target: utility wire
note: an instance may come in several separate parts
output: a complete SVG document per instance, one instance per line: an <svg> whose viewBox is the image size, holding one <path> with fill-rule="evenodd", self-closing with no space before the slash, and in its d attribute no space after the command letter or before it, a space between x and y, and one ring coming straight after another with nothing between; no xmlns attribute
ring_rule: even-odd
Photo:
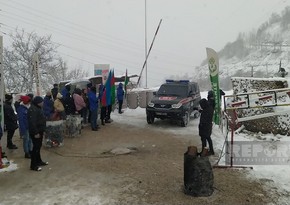
<svg viewBox="0 0 290 205"><path fill-rule="evenodd" d="M25 7L25 9L24 9L27 14L27 12L31 13L32 10L35 13L39 13L42 15L44 14L50 17L50 18L39 16L41 15L36 15L41 18L48 19L50 22L52 18L53 20L58 22L62 21L72 25L83 33L89 33L94 36L97 35L103 35L100 38L110 39L108 40L114 41L118 40L118 44L126 43L126 47L130 47L130 45L134 45L136 46L133 46L139 50L143 47L139 44L137 44L131 41L126 40L118 38L114 37L116 36L110 38L110 35L108 34L103 33L99 31L97 33L86 32L89 30L96 32L96 31L92 29L79 24L77 24L75 23L62 18L57 18L50 14L46 12L37 10L36 9L25 5L18 2L14 0L10 0L10 4L12 2L18 3L16 5L22 7L22 9L16 8L10 5L9 6L5 0L7 7L8 6L19 10L23 10L23 7ZM158 54L158 55L165 56L178 56L178 54L171 53L166 51L162 51L157 49L154 50L159 53ZM61 24L68 27L72 27L64 24ZM80 28L85 28L81 30ZM181 57L184 58L184 56Z"/></svg>

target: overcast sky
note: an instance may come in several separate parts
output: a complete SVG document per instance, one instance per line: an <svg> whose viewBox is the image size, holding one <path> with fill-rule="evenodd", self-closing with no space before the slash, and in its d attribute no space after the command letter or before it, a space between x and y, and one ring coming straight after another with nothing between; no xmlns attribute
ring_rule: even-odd
<svg viewBox="0 0 290 205"><path fill-rule="evenodd" d="M206 57L206 47L210 47L217 51L221 50L227 42L235 41L239 32L246 32L257 28L270 17L271 13L275 12L280 14L285 7L290 5L290 0L145 0L40 0L0 0L0 21L1 25L0 31L8 33L15 28L24 28L27 33L33 31L40 35L52 35L52 40L60 44L59 51L62 56L68 63L69 67L74 68L80 66L88 71L92 76L94 64L107 63L115 70L115 75L124 74L127 67L129 74L139 74L145 59L145 1L147 8L147 47L149 48L160 19L163 19L160 28L148 60L148 74L147 83L148 87L157 85L170 75L181 75L185 73L193 75L192 68L199 65ZM10 40L8 36L0 33L4 38L4 46L8 46Z"/></svg>

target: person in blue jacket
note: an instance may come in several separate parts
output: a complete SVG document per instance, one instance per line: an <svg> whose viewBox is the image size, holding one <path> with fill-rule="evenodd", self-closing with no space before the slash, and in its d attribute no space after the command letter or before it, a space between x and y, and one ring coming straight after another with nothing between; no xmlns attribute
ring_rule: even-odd
<svg viewBox="0 0 290 205"><path fill-rule="evenodd" d="M89 108L89 109L91 113L91 120L90 118L91 127L93 131L97 131L98 129L97 121L98 117L98 99L96 93L96 87L92 86L90 89L89 93L88 91Z"/></svg>
<svg viewBox="0 0 290 205"><path fill-rule="evenodd" d="M52 99L52 95L50 91L49 90L46 94L46 95L43 100L43 113L47 120L51 120L54 112L54 103Z"/></svg>
<svg viewBox="0 0 290 205"><path fill-rule="evenodd" d="M23 149L25 154L25 158L31 158L30 153L32 149L32 142L29 134L28 119L28 115L27 115L31 100L29 96L20 96L21 102L18 108L17 109L19 125L19 130L21 138L22 136L23 142Z"/></svg>
<svg viewBox="0 0 290 205"><path fill-rule="evenodd" d="M119 114L122 114L122 110L123 100L124 95L123 84L121 83L119 83L117 90L117 98L119 107L118 111L119 109Z"/></svg>

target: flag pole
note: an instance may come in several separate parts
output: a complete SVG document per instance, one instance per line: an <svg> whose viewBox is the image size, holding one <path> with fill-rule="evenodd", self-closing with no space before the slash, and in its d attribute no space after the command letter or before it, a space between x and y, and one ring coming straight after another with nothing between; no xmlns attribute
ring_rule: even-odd
<svg viewBox="0 0 290 205"><path fill-rule="evenodd" d="M148 52L145 60L140 73L137 83L137 87L139 85L141 77L142 77L142 73L144 69L146 64L147 64L147 60L148 58L153 45L156 37L159 30L160 25L161 25L162 20L161 18L157 28L153 39Z"/></svg>

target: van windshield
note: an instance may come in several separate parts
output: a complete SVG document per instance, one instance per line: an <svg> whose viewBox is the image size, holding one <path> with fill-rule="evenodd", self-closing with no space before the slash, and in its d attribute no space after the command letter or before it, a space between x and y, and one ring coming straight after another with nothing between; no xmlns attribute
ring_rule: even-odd
<svg viewBox="0 0 290 205"><path fill-rule="evenodd" d="M162 84L157 93L157 95L162 96L174 96L187 97L188 95L188 85L166 84Z"/></svg>

